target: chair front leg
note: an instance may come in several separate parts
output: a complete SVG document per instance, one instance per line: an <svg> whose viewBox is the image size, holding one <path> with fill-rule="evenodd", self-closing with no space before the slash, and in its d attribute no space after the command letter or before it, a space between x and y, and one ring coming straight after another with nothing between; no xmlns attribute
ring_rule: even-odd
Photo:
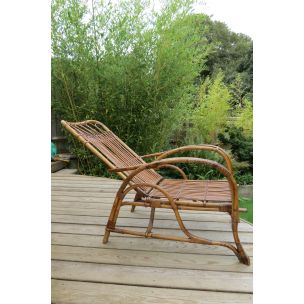
<svg viewBox="0 0 304 304"><path fill-rule="evenodd" d="M231 216L232 230L235 243L237 250L237 256L240 262L246 265L250 265L250 259L247 255L243 247L239 238L238 229L238 225L240 221L238 206L238 195L237 191L234 191L233 200L233 206L230 215Z"/></svg>
<svg viewBox="0 0 304 304"><path fill-rule="evenodd" d="M243 247L239 238L238 231L238 220L233 217L233 214L232 217L232 227L233 235L237 250L238 253L237 256L240 262L246 265L250 265L250 259L247 255Z"/></svg>
<svg viewBox="0 0 304 304"><path fill-rule="evenodd" d="M104 235L103 242L105 244L107 243L109 238L111 229L114 229L116 224L117 219L121 205L122 199L120 198L119 191L116 196L115 200L113 204L109 218L106 226Z"/></svg>

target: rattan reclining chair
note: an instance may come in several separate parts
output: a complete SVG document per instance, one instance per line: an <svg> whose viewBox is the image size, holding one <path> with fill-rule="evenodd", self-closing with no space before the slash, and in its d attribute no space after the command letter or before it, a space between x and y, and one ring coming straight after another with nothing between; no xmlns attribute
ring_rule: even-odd
<svg viewBox="0 0 304 304"><path fill-rule="evenodd" d="M123 180L115 198L105 231L103 243L107 243L111 232L135 235L144 237L223 246L232 250L242 264L250 265L250 260L243 248L238 235L239 211L237 185L233 176L231 160L223 149L212 145L192 145L178 148L163 152L151 154L140 157L103 124L93 120L71 123L61 120L62 125L108 166L110 172L116 172ZM226 242L214 241L195 236L186 229L178 210L217 211L226 212L230 214L235 245ZM151 208L149 224L145 232L136 231L115 227L121 206L130 205L132 213L137 205ZM180 228L187 237L181 237L152 233L155 212L155 208L167 208L172 209ZM186 175L175 163L195 163L209 166L215 168L224 175L225 179L221 180L188 180ZM219 154L225 159L226 167L212 160L189 157L170 157L175 153L192 150L212 151ZM183 179L166 179L155 171L163 166L178 171ZM124 198L131 190L135 190L136 194L133 202ZM146 163L143 159L152 157L156 159L152 162Z"/></svg>

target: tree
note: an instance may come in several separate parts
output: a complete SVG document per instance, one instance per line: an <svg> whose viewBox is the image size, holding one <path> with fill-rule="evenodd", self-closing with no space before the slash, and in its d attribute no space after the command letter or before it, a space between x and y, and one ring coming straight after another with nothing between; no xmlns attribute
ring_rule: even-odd
<svg viewBox="0 0 304 304"><path fill-rule="evenodd" d="M243 34L235 33L229 30L229 29L225 23L217 21L212 21L210 17L205 15L197 15L197 17L201 22L201 37L202 41L206 41L208 45L208 53L207 60L201 72L201 76L203 79L208 76L216 75L220 70L224 73L224 77L223 81L227 84L231 84L239 74L244 84L245 93L252 93L253 84L252 83L252 59L253 43L251 38Z"/></svg>
<svg viewBox="0 0 304 304"><path fill-rule="evenodd" d="M243 108L245 105L245 101L247 97L248 93L246 93L246 90L240 74L237 74L233 82L229 85L229 89L231 94L231 98L230 103L233 110L235 110Z"/></svg>

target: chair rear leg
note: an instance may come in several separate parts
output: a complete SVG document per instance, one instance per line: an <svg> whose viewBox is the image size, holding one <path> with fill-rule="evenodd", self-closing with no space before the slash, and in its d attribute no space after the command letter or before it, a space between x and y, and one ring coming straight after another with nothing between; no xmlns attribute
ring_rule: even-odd
<svg viewBox="0 0 304 304"><path fill-rule="evenodd" d="M150 216L149 223L145 233L145 237L149 237L151 233L153 227L155 212L155 207L151 207Z"/></svg>
<svg viewBox="0 0 304 304"><path fill-rule="evenodd" d="M131 208L131 209L132 214L135 210L136 205L135 207L134 204Z"/></svg>
<svg viewBox="0 0 304 304"><path fill-rule="evenodd" d="M134 198L134 202L141 199L143 196L140 192L136 192L136 194ZM133 205L131 208L131 212L133 213L135 211L135 207L137 206Z"/></svg>

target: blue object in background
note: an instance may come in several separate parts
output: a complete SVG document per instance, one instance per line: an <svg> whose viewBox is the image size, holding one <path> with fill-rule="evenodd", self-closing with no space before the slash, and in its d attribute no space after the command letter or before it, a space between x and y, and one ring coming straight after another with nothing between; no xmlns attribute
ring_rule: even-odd
<svg viewBox="0 0 304 304"><path fill-rule="evenodd" d="M53 160L55 156L57 153L57 149L56 145L52 142L51 143L51 159Z"/></svg>

